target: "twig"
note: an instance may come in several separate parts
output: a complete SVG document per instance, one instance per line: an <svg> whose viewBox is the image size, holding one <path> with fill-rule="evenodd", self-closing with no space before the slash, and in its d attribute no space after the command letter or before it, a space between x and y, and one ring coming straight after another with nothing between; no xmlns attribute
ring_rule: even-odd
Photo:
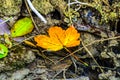
<svg viewBox="0 0 120 80"><path fill-rule="evenodd" d="M89 3L78 2L79 1L75 2L72 2L67 5L79 4L86 5Z"/></svg>
<svg viewBox="0 0 120 80"><path fill-rule="evenodd" d="M75 2L68 3L68 5L78 4L85 5L89 5L90 7L90 4L78 1L78 0L73 1Z"/></svg>
<svg viewBox="0 0 120 80"><path fill-rule="evenodd" d="M72 56L71 59L74 65L75 69L75 73L77 73L77 66L75 62L76 62L74 58Z"/></svg>
<svg viewBox="0 0 120 80"><path fill-rule="evenodd" d="M41 20L42 21L46 24L47 22L45 18L35 9L30 0L27 0L28 4L31 9Z"/></svg>
<svg viewBox="0 0 120 80"><path fill-rule="evenodd" d="M94 44L100 42L102 42L110 40L116 39L120 38L120 36L116 36L118 37L113 37L105 39L97 40L94 41L89 44L85 45L86 47ZM81 47L81 48L73 52L73 54L77 52L82 50L83 49L85 48L83 47Z"/></svg>
<svg viewBox="0 0 120 80"><path fill-rule="evenodd" d="M100 40L96 40L92 42L89 44L85 45L86 47L94 44L98 42L101 42L111 40L120 38L120 36L116 36L118 37L113 37L105 39ZM80 50L84 49L84 47L79 48L78 50L76 50L70 54L64 57L58 61L58 62L63 60L68 57L76 53L77 52L82 51Z"/></svg>
<svg viewBox="0 0 120 80"><path fill-rule="evenodd" d="M55 74L52 78L52 80L54 80L54 78L58 75L64 71L62 70L61 70Z"/></svg>
<svg viewBox="0 0 120 80"><path fill-rule="evenodd" d="M28 12L29 13L33 23L38 33L40 33L40 32L33 18L28 5L26 0L25 1L25 2Z"/></svg>
<svg viewBox="0 0 120 80"><path fill-rule="evenodd" d="M38 55L44 58L45 59L49 60L50 61L54 64L56 64L53 60L49 58L45 55L43 55L45 54L41 52L40 54L38 51Z"/></svg>
<svg viewBox="0 0 120 80"><path fill-rule="evenodd" d="M94 61L98 66L100 69L102 73L104 73L103 69L101 67L95 59L93 55L92 54L84 44L82 41L82 44L87 53L89 54Z"/></svg>
<svg viewBox="0 0 120 80"><path fill-rule="evenodd" d="M11 17L7 19L1 22L0 21L0 25L7 22L11 19L13 18Z"/></svg>
<svg viewBox="0 0 120 80"><path fill-rule="evenodd" d="M66 75L65 74L67 70L68 69L64 69L63 72L63 76L64 80L66 80Z"/></svg>
<svg viewBox="0 0 120 80"><path fill-rule="evenodd" d="M24 41L29 40L35 37L33 36L29 36L31 37L27 38L20 42L13 45L12 47L13 47L17 46L23 43Z"/></svg>
<svg viewBox="0 0 120 80"><path fill-rule="evenodd" d="M88 66L88 64L87 63L83 61L75 55L68 49L65 47L64 48L69 54L69 55L73 57L78 61L82 63L86 66ZM57 61L57 63L65 59L66 57L63 58Z"/></svg>
<svg viewBox="0 0 120 80"><path fill-rule="evenodd" d="M66 80L66 75L65 74L67 69L63 69L61 70L55 74L52 78L52 80L55 80L55 76L56 77L61 73L63 72L63 76L64 80Z"/></svg>

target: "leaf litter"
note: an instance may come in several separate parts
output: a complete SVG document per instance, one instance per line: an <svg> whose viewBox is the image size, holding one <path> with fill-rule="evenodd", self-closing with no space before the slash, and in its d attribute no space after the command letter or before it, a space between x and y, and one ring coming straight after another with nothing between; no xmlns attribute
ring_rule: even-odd
<svg viewBox="0 0 120 80"><path fill-rule="evenodd" d="M47 1L43 1L39 4L42 4L46 2L50 4L53 9L52 9L51 13L48 7L47 11L48 10L47 14L43 14L48 22L44 24L40 21L38 17L33 14L31 15L33 18L38 28L40 33L38 34L36 29L33 29L31 33L27 34L26 35L27 30L26 32L25 30L25 35L23 35L24 32L19 32L21 26L19 26L17 31L14 33L19 35L20 36L24 36L25 40L29 41L30 42L22 43L25 41L17 42L13 41L12 38L9 38L12 44L13 44L11 48L9 48L8 56L2 59L1 58L0 64L1 62L0 70L6 71L7 70L19 70L15 67L19 67L20 70L21 69L21 64L23 68L27 66L23 64L27 64L28 68L30 69L32 74L35 74L34 69L38 69L38 67L45 70L44 75L37 76L39 75L36 74L37 78L40 79L46 80L47 79L52 79L54 75L54 79L79 79L77 80L88 79L92 80L107 79L111 80L114 79L119 79L119 65L120 67L119 59L120 57L119 52L119 43L120 45L119 38L119 32L120 34L119 27L119 14L117 16L116 13L119 13L119 7L117 0L111 1L113 2L107 1L109 2L105 1L96 0L96 2L90 2L87 0L82 0L85 2L80 2L76 0L74 0L78 2L74 2L70 1L70 3L67 2L63 0L57 0L61 3L57 3L55 0ZM10 15L13 16L18 16L18 20L22 17L30 17L28 12L21 10L20 16L16 15ZM85 66L82 62L80 62L74 57L71 56L74 55L81 59L82 61L87 63L88 65L89 66ZM52 28L50 34L49 31L51 27L49 26L56 26L56 25L60 27L61 29L62 30L58 30L54 28ZM0 36L0 43L7 45L5 41L3 36ZM98 66L88 53L89 51L93 56L100 66L101 67ZM70 24L74 25L75 28L77 32L77 35L76 35L71 27L66 27L72 25ZM47 39L40 38L36 38L39 40L34 39L38 36L43 36ZM29 71L26 75L26 79L28 79L28 77L31 77ZM35 0L32 1L34 1L34 5L32 5L36 7L39 3L38 2L36 6ZM21 8L26 10L25 6L24 4ZM103 73L100 71L100 67L102 68L104 72ZM79 43L83 43L84 41L84 47ZM49 42L53 44L50 44L46 43L45 45L45 42ZM87 51L85 50L85 46L89 50ZM96 3L105 3L103 4L99 4L99 5ZM57 32L57 36L53 34ZM37 48L33 46L37 44ZM81 6L77 5L73 5L76 4L80 4ZM70 7L67 5L65 4L70 4ZM8 28L10 29L13 27L11 26ZM67 35L67 37L63 34L63 33ZM41 47L40 49L41 45L42 43L42 49ZM110 13L110 16L107 15ZM9 26L9 20L7 23L8 23ZM48 30L48 33L45 32ZM55 16L59 14L59 16ZM68 13L68 15L64 14ZM4 67L1 65L5 65ZM45 6L40 7L41 8ZM61 38L59 38L60 35ZM70 11L69 10L71 7ZM112 10L115 9L117 10ZM40 11L42 10L37 10ZM67 49L64 48L66 47Z"/></svg>

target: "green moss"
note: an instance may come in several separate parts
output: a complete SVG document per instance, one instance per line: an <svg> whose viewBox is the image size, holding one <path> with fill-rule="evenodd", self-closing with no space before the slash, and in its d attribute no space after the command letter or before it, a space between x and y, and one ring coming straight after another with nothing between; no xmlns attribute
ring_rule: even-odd
<svg viewBox="0 0 120 80"><path fill-rule="evenodd" d="M106 21L106 23L110 21L114 21L119 18L120 18L120 13L119 15L120 11L120 2L117 3L117 1L113 2L113 4L111 5L109 5L108 1L100 0L95 0L95 1L91 3L92 7L99 11L101 15L101 23L105 23ZM98 5L98 3L99 3L99 4ZM104 3L104 4L103 5L103 3Z"/></svg>
<svg viewBox="0 0 120 80"><path fill-rule="evenodd" d="M72 24L73 24L73 22L77 21L77 17L79 17L79 13L76 11L70 8L70 9L65 11L64 14L65 15L64 22L65 22L69 25L68 26Z"/></svg>
<svg viewBox="0 0 120 80"><path fill-rule="evenodd" d="M112 3L112 5L109 4L108 0L96 0L90 1L92 0L88 1L90 0L83 0L80 2L84 2L89 4L83 5L80 7L83 8L87 10L86 7L89 7L95 9L100 13L97 13L101 15L101 18L100 23L108 23L110 21L114 21L120 18L120 2L118 0L114 0Z"/></svg>

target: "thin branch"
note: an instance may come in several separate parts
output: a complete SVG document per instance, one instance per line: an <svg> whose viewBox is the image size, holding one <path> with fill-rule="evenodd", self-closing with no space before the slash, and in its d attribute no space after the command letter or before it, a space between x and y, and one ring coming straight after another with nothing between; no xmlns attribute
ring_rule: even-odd
<svg viewBox="0 0 120 80"><path fill-rule="evenodd" d="M68 49L65 47L63 48L69 53L68 57L69 55L73 57L78 61L82 63L86 66L88 66L88 64L87 63L83 61L75 55ZM57 63L65 59L66 57L63 58L57 61Z"/></svg>
<svg viewBox="0 0 120 80"><path fill-rule="evenodd" d="M94 44L97 43L106 41L116 39L120 38L120 36L116 36L118 37L113 37L105 39L96 40L94 41L89 44L85 45L86 47ZM73 54L77 52L82 50L83 49L85 48L83 47L81 47L81 48L73 52Z"/></svg>
<svg viewBox="0 0 120 80"><path fill-rule="evenodd" d="M82 41L82 44L87 53L88 53L97 65L100 69L102 73L104 73L103 69L101 67L95 59L93 55L92 54L84 44Z"/></svg>
<svg viewBox="0 0 120 80"><path fill-rule="evenodd" d="M79 1L75 2L72 2L67 5L79 4L84 5L88 5L88 3L78 2Z"/></svg>
<svg viewBox="0 0 120 80"><path fill-rule="evenodd" d="M52 78L52 80L55 80L55 76L56 78L61 72L62 74L63 70L61 70L55 74Z"/></svg>
<svg viewBox="0 0 120 80"><path fill-rule="evenodd" d="M31 9L41 20L42 21L46 24L47 22L47 20L35 9L30 0L27 0L28 4Z"/></svg>
<svg viewBox="0 0 120 80"><path fill-rule="evenodd" d="M29 14L35 27L38 33L40 33L39 29L36 24L33 18L28 5L26 0L25 1L25 3Z"/></svg>
<svg viewBox="0 0 120 80"><path fill-rule="evenodd" d="M75 69L75 73L77 73L77 68L76 61L72 56L71 59L74 65Z"/></svg>
<svg viewBox="0 0 120 80"><path fill-rule="evenodd" d="M65 74L67 70L68 69L64 69L63 72L63 76L64 80L66 80L66 75Z"/></svg>
<svg viewBox="0 0 120 80"><path fill-rule="evenodd" d="M7 19L1 22L0 21L0 25L7 22L11 19L13 18L11 17Z"/></svg>
<svg viewBox="0 0 120 80"><path fill-rule="evenodd" d="M68 5L78 4L82 5L86 5L91 6L89 3L81 2L77 0L73 1L75 2L68 3Z"/></svg>
<svg viewBox="0 0 120 80"><path fill-rule="evenodd" d="M97 40L94 41L89 44L85 45L86 47L94 44L100 42L102 42L110 40L116 39L120 38L120 36L116 36L118 37L113 37L105 39ZM77 52L82 51L80 50L84 49L84 47L79 48L78 50L76 50L70 54L64 57L58 61L58 62L63 60L68 57L76 53Z"/></svg>

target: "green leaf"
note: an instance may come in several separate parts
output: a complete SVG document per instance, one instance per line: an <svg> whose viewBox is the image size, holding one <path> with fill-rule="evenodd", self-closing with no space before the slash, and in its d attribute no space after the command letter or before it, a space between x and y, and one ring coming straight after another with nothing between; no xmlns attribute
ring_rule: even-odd
<svg viewBox="0 0 120 80"><path fill-rule="evenodd" d="M29 33L33 30L34 27L31 19L27 17L26 17L22 19L21 19L16 22L11 30L11 37L17 37L25 35Z"/></svg>
<svg viewBox="0 0 120 80"><path fill-rule="evenodd" d="M8 49L5 45L1 44L0 45L0 58L3 58L7 56L8 50Z"/></svg>

